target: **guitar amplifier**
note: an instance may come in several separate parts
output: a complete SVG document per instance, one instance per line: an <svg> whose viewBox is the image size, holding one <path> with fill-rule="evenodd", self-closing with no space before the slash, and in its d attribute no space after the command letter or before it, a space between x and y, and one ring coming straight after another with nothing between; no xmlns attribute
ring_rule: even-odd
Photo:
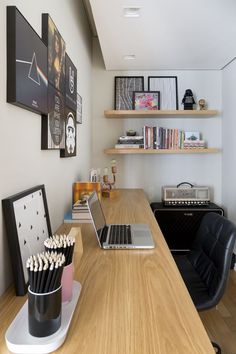
<svg viewBox="0 0 236 354"><path fill-rule="evenodd" d="M168 245L171 251L184 252L189 251L195 238L198 229L200 225L202 219L205 214L209 212L215 212L221 215L224 215L224 210L215 204L211 202L208 206L202 207L179 207L163 206L163 203L151 203L151 207L159 226Z"/></svg>

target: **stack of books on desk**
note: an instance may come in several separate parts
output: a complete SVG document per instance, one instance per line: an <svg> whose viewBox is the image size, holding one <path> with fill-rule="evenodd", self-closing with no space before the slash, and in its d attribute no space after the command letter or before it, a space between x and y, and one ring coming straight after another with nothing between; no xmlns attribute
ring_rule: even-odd
<svg viewBox="0 0 236 354"><path fill-rule="evenodd" d="M88 205L86 200L80 201L82 200L78 200L77 202L73 204L72 211L72 220L78 220L79 223L91 223L91 217L89 212Z"/></svg>
<svg viewBox="0 0 236 354"><path fill-rule="evenodd" d="M115 148L119 149L122 148L138 148L136 149L143 148L144 146L144 141L143 136L120 136L118 140L116 146L115 144Z"/></svg>
<svg viewBox="0 0 236 354"><path fill-rule="evenodd" d="M78 200L77 202L73 204L72 209L70 212L66 213L64 219L64 223L92 223L91 217L88 208L87 201L81 203L81 200Z"/></svg>

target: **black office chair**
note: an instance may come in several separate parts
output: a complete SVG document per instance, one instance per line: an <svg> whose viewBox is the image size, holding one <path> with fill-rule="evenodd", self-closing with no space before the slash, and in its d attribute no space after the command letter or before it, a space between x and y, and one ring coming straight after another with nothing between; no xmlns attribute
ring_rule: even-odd
<svg viewBox="0 0 236 354"><path fill-rule="evenodd" d="M218 304L224 293L226 287L230 269L231 262L236 235L236 228L234 224L221 215L214 213L207 213L203 218L197 233L196 238L190 251L187 255L174 255L174 258L191 297L198 311L206 310L214 307ZM213 346L217 349L217 353L221 353L221 350L218 344L212 342Z"/></svg>

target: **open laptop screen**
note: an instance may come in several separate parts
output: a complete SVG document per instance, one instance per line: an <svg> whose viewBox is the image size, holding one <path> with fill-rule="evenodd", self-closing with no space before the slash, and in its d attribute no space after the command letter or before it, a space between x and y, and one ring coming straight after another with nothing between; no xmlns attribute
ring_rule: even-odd
<svg viewBox="0 0 236 354"><path fill-rule="evenodd" d="M102 210L100 202L97 195L96 191L94 191L88 200L88 205L91 215L97 235L101 245L101 240L102 232L106 224L105 218Z"/></svg>

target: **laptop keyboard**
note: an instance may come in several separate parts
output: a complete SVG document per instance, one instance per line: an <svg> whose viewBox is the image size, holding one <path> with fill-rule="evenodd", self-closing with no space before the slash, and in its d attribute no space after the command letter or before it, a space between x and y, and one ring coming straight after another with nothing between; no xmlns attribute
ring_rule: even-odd
<svg viewBox="0 0 236 354"><path fill-rule="evenodd" d="M131 233L131 226L129 225L111 225L110 228L110 235L109 239L108 244L132 244Z"/></svg>

